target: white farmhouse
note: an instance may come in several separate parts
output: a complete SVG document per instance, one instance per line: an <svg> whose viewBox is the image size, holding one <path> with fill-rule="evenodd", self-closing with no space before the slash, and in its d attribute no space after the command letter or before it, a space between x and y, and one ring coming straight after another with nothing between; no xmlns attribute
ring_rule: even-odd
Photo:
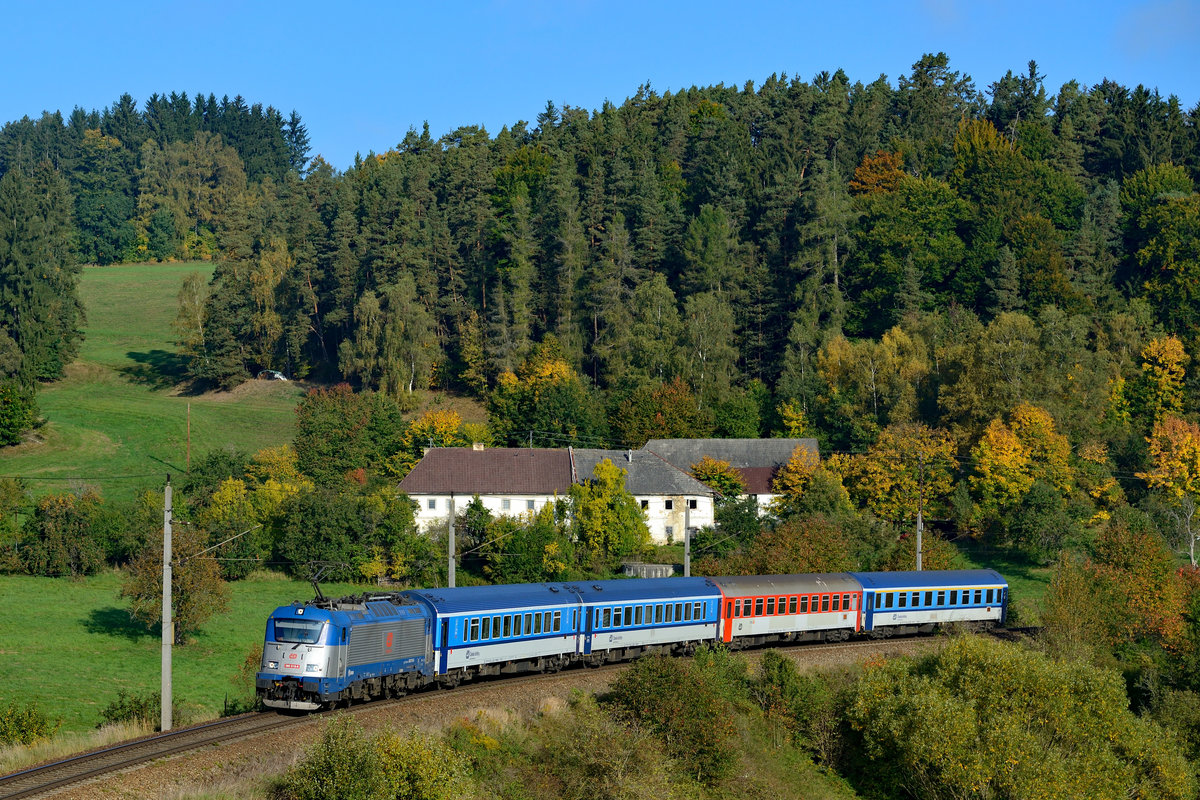
<svg viewBox="0 0 1200 800"><path fill-rule="evenodd" d="M417 504L416 522L423 529L449 519L452 498L458 514L478 494L485 508L495 516L519 517L535 513L547 504L569 495L570 485L591 479L595 466L606 458L626 471L625 486L640 504L653 541L662 544L683 540L686 526L694 531L713 524L713 501L711 489L650 451L513 448L485 448L478 445L472 448L431 448L398 486Z"/></svg>

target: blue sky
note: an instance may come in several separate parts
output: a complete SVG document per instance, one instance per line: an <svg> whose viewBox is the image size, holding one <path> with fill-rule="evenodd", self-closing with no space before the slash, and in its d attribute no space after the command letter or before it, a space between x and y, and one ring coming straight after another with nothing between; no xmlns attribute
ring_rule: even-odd
<svg viewBox="0 0 1200 800"><path fill-rule="evenodd" d="M809 79L819 71L843 68L852 80L868 83L884 73L893 84L924 52L947 52L952 68L969 74L982 90L1010 69L1019 74L1035 58L1052 94L1068 79L1090 86L1107 77L1132 88L1139 83L1179 97L1186 110L1200 104L1200 0L1055 2L936 0L920 2L754 2L744 11L740 3L571 0L467 0L453 4L394 2L130 2L48 2L11 4L5 11L7 34L0 52L0 122L55 109L103 108L127 90L141 103L153 92L241 94L248 100L300 111L314 148L340 169L351 164L356 152L384 151L427 120L435 137L461 125L482 124L492 133L518 119L533 120L548 100L594 110L607 99L618 104L647 81L659 92L722 82L739 86L780 72Z"/></svg>

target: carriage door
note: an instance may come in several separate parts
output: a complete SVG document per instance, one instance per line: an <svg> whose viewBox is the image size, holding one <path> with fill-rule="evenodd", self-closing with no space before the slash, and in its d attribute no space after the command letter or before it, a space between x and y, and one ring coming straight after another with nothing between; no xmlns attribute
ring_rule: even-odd
<svg viewBox="0 0 1200 800"><path fill-rule="evenodd" d="M438 663L435 669L435 674L445 674L448 670L448 644L450 636L450 619L443 617L441 620L441 632L438 650L439 654Z"/></svg>
<svg viewBox="0 0 1200 800"><path fill-rule="evenodd" d="M726 643L731 642L733 630L733 601L727 598L723 599L724 608L724 612L721 616L721 623L720 640Z"/></svg>

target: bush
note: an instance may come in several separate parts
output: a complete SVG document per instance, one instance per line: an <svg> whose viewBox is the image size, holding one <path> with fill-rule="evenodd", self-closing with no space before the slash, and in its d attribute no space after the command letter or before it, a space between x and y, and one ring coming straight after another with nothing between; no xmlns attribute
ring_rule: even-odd
<svg viewBox="0 0 1200 800"><path fill-rule="evenodd" d="M5 382L0 385L0 447L19 444L25 431L32 429L36 424L38 412L34 390L23 388L15 383Z"/></svg>
<svg viewBox="0 0 1200 800"><path fill-rule="evenodd" d="M131 694L119 689L117 698L101 711L102 722L96 727L102 727L107 724L127 723L153 725L155 730L160 729L161 715L161 694L157 692L149 692L142 694ZM177 713L177 709L173 709L173 713Z"/></svg>
<svg viewBox="0 0 1200 800"><path fill-rule="evenodd" d="M414 731L404 738L394 733L385 733L374 740L374 746L378 754L385 790L380 798L403 798L407 800L453 800L467 795L466 786L467 764L465 758L446 745L428 737L422 736Z"/></svg>
<svg viewBox="0 0 1200 800"><path fill-rule="evenodd" d="M645 728L659 739L668 754L678 762L689 776L707 785L717 784L730 775L738 763L732 706L718 680L719 669L701 667L692 662L668 657L642 658L615 680L608 700L621 716Z"/></svg>
<svg viewBox="0 0 1200 800"><path fill-rule="evenodd" d="M556 779L555 794L563 800L592 800L596 798L611 798L615 800L663 800L674 796L667 769L668 761L660 744L649 734L614 720L598 707L592 696L573 697L569 711L544 717L538 724L541 743L535 758L538 770Z"/></svg>
<svg viewBox="0 0 1200 800"><path fill-rule="evenodd" d="M49 737L57 730L59 723L51 724L45 715L36 704L18 705L17 701L12 701L0 708L0 745L27 745Z"/></svg>
<svg viewBox="0 0 1200 800"><path fill-rule="evenodd" d="M385 733L373 738L367 736L352 717L339 715L325 725L318 743L303 760L291 768L272 788L272 796L277 800L446 800L468 796L466 759L446 745L415 733L402 737L394 733Z"/></svg>
<svg viewBox="0 0 1200 800"><path fill-rule="evenodd" d="M338 715L324 726L319 741L303 760L288 770L272 789L275 800L372 800L384 796L385 784L378 753L353 717Z"/></svg>

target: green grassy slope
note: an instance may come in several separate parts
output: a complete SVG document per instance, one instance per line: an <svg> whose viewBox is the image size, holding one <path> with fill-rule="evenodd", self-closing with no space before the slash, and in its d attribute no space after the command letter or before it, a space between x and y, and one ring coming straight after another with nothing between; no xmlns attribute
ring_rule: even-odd
<svg viewBox="0 0 1200 800"><path fill-rule="evenodd" d="M63 731L88 730L101 721L100 711L115 699L119 690L137 694L159 691L160 683L161 644L158 630L149 630L128 617L125 600L119 597L121 574L111 571L79 581L9 576L0 579L0 660L5 678L0 699L35 700L51 717L63 720ZM190 644L174 648L173 691L176 706L195 719L219 714L226 696L232 700L247 689L236 684L237 673L248 652L261 643L267 617L275 607L313 596L309 583L268 577L231 583L231 611L211 620ZM362 590L348 585L322 585L322 590L333 596Z"/></svg>
<svg viewBox="0 0 1200 800"><path fill-rule="evenodd" d="M294 408L303 390L292 383L250 381L232 392L188 396L180 393L184 364L174 348L171 324L177 309L176 296L184 277L192 271L211 273L210 264L192 263L85 267L79 293L87 314L84 339L79 358L61 381L41 388L39 406L49 423L40 433L43 440L0 450L0 474L26 476L35 495L87 485L98 487L106 497L129 498L145 487L161 485L164 474L182 472L187 466L188 417L190 404L192 456L220 447L233 447L249 452L290 441L294 432Z"/></svg>

